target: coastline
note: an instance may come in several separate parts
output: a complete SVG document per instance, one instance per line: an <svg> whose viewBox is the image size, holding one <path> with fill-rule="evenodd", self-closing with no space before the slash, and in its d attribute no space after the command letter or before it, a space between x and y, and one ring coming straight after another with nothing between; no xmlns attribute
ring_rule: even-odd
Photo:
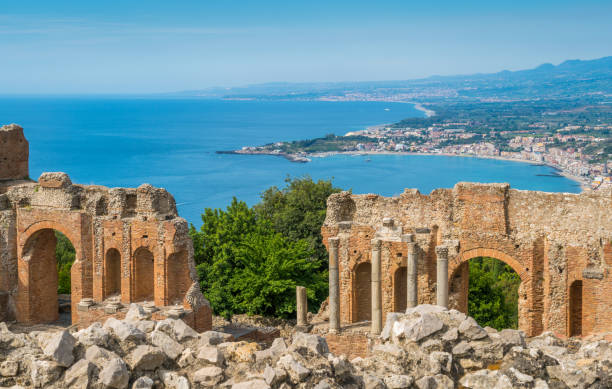
<svg viewBox="0 0 612 389"><path fill-rule="evenodd" d="M584 192L591 189L590 188L587 181L564 170L558 166L547 163L528 160L510 158L498 156L485 156L465 154L441 153L400 152L386 151L375 152L367 151L347 151L345 152L330 152L306 154L308 157L317 158L323 158L335 155L403 155L426 156L442 156L455 157L474 158L500 160L512 162L526 163L534 165L543 165L555 169L558 173L558 175L573 181L580 185L581 191Z"/></svg>

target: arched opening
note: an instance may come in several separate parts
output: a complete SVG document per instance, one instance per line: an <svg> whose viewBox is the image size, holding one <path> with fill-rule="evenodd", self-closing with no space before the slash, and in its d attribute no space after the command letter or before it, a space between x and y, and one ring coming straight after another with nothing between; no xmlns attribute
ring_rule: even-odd
<svg viewBox="0 0 612 389"><path fill-rule="evenodd" d="M368 262L363 262L356 266L355 271L355 307L354 305L355 313L355 322L371 320L371 264Z"/></svg>
<svg viewBox="0 0 612 389"><path fill-rule="evenodd" d="M134 252L134 284L133 288L134 292L134 301L142 301L153 300L154 296L154 258L152 253L147 248L141 247Z"/></svg>
<svg viewBox="0 0 612 389"><path fill-rule="evenodd" d="M570 336L582 336L582 280L576 280L571 284L570 288L569 311L570 315L569 322L569 332Z"/></svg>
<svg viewBox="0 0 612 389"><path fill-rule="evenodd" d="M451 280L450 293L453 297L452 305L473 317L483 327L488 326L500 330L506 328L519 328L519 305L523 302L519 299L521 279L511 266L498 259L489 257L476 257L460 265L455 271Z"/></svg>
<svg viewBox="0 0 612 389"><path fill-rule="evenodd" d="M104 271L105 298L115 295L121 295L121 256L119 250L112 248L107 251L105 258Z"/></svg>
<svg viewBox="0 0 612 389"><path fill-rule="evenodd" d="M75 259L75 250L73 245L65 235L53 229L42 229L31 235L24 246L22 254L22 260L28 263L27 274L27 284L20 282L19 286L21 298L27 298L29 311L25 321L35 324L56 322L61 325L71 325L71 269Z"/></svg>
<svg viewBox="0 0 612 389"><path fill-rule="evenodd" d="M167 267L166 271L167 277L168 304L180 304L183 297L184 297L191 286L191 279L189 275L189 270L187 252L185 251L180 251L180 252L169 255L167 261Z"/></svg>
<svg viewBox="0 0 612 389"><path fill-rule="evenodd" d="M407 268L403 266L397 269L394 274L394 312L405 312L407 307Z"/></svg>

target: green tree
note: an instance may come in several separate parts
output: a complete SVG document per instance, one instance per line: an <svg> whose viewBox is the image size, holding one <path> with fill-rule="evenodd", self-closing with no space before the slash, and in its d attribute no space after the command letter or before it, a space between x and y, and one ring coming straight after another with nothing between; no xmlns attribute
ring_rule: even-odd
<svg viewBox="0 0 612 389"><path fill-rule="evenodd" d="M302 239L307 240L316 257L321 260L322 264L327 268L327 251L322 241L320 231L325 218L327 206L327 197L342 190L333 186L331 181L325 180L313 181L311 177L306 176L302 178L287 178L285 187L281 189L274 186L262 193L260 203L253 207L259 217L271 220L274 230L294 241Z"/></svg>
<svg viewBox="0 0 612 389"><path fill-rule="evenodd" d="M228 317L236 313L243 313L269 315L288 317L295 311L295 285L304 285L310 289L309 294L315 307L326 290L325 273L321 271L322 266L314 255L307 241L302 239L292 240L274 230L270 221L260 216L243 202L234 198L225 211L220 209L206 209L202 217L203 224L199 232L192 225L190 232L194 242L194 253L202 290L210 302L215 313Z"/></svg>
<svg viewBox="0 0 612 389"><path fill-rule="evenodd" d="M71 274L70 276L71 267L75 260L75 250L69 239L63 234L55 230L55 234L57 241L55 249L55 253L57 262L58 280L58 294L71 294Z"/></svg>
<svg viewBox="0 0 612 389"><path fill-rule="evenodd" d="M520 277L506 264L494 258L477 258L469 261L469 279L468 312L481 326L488 326L498 329L518 327L518 290L520 283Z"/></svg>

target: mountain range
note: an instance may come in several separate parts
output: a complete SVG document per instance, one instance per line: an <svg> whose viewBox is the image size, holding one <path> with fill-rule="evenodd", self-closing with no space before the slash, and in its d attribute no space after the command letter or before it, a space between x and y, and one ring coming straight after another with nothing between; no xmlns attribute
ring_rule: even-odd
<svg viewBox="0 0 612 389"><path fill-rule="evenodd" d="M446 76L433 76L421 79L407 80L344 82L298 83L277 82L249 85L241 87L224 88L220 87L171 93L176 96L198 96L207 98L297 100L368 100L419 101L428 102L440 100L487 101L502 101L544 99L571 99L578 98L606 102L612 99L612 56L589 60L567 60L558 65L547 63L532 69L513 71L504 70L496 73Z"/></svg>

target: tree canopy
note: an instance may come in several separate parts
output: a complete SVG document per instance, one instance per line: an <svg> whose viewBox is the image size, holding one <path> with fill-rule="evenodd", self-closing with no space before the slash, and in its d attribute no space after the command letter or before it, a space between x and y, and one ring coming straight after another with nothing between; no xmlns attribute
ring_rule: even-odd
<svg viewBox="0 0 612 389"><path fill-rule="evenodd" d="M245 203L234 198L226 210L206 208L202 216L203 225L198 232L193 225L189 231L194 241L194 255L202 289L217 314L228 316L238 313L260 314L281 317L291 317L295 312L295 285L306 286L310 308L315 311L327 295L327 253L322 243L320 229L325 217L327 196L340 190L333 187L330 181L314 181L309 177L295 179L287 179L285 188L272 187L264 192L260 203L251 208Z"/></svg>
<svg viewBox="0 0 612 389"><path fill-rule="evenodd" d="M517 273L505 263L494 258L483 258L470 259L469 266L469 279L468 312L481 326L489 326L500 330L506 328L518 328L518 290L521 280Z"/></svg>

